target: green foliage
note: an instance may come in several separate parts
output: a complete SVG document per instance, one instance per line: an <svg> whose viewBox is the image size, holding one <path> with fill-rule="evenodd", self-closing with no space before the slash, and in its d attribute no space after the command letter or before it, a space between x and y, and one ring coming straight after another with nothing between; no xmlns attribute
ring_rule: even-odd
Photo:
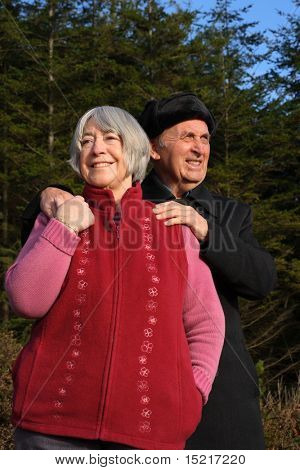
<svg viewBox="0 0 300 470"><path fill-rule="evenodd" d="M264 378L264 371L265 373L264 366L264 361L262 360L258 360L256 364L255 364L257 376L258 377L260 394L262 396L264 396L266 392L266 388Z"/></svg>
<svg viewBox="0 0 300 470"><path fill-rule="evenodd" d="M173 2L133 0L116 1L100 0L72 1L68 0L50 1L45 0L25 1L8 0L0 3L0 78L3 85L0 89L0 133L2 141L0 152L0 228L2 232L0 251L0 276L2 281L6 270L15 258L20 248L19 234L22 211L33 195L45 185L56 182L69 185L76 192L81 192L81 184L66 162L71 137L78 118L89 108L103 104L120 105L137 117L148 99L165 96L176 91L190 90L196 92L214 113L218 129L212 140L211 158L207 181L210 189L251 204L254 214L255 237L275 256L278 272L278 289L262 302L241 301L242 319L248 345L256 362L263 391L276 386L279 377L287 384L295 384L299 367L299 320L297 316L300 278L299 257L299 151L297 129L299 118L299 86L296 79L299 67L299 15L288 15L282 27L272 33L271 40L253 30L254 24L246 20L249 6L235 11L230 0L217 0L214 8L207 12L192 11ZM12 331L22 344L28 337L30 323L16 318L9 309L5 293L2 289L0 296L2 322ZM267 57L272 67L265 75L257 76L258 67ZM269 48L265 54L260 53L262 44ZM295 7L299 6L299 0L295 0Z"/></svg>

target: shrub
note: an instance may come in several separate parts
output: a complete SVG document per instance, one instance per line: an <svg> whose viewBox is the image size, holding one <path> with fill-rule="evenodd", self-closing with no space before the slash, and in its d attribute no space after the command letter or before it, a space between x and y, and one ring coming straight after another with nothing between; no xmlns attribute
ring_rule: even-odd
<svg viewBox="0 0 300 470"><path fill-rule="evenodd" d="M16 357L22 346L15 339L11 331L0 329L0 407L0 449L3 450L13 449L13 445L12 436L13 428L10 423L12 392L13 391L11 375L11 367Z"/></svg>

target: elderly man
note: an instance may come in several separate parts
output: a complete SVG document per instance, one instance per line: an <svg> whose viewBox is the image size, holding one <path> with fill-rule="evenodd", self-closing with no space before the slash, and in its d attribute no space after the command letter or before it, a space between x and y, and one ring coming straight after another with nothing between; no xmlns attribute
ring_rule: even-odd
<svg viewBox="0 0 300 470"><path fill-rule="evenodd" d="M140 118L140 123L148 135L152 145L153 169L143 181L143 197L156 203L154 210L158 219L164 220L167 225L184 224L189 226L199 241L199 252L212 271L216 287L225 313L226 335L218 371L208 403L204 408L202 420L195 432L187 442L186 449L264 449L264 440L259 405L259 392L254 364L246 348L241 326L238 305L238 295L247 299L261 299L271 291L276 281L276 272L272 257L260 247L252 233L251 209L248 205L210 192L201 184L205 178L210 152L210 137L215 128L214 119L204 104L193 93L178 93L167 98L148 102ZM53 209L71 195L58 189L48 188L42 193L41 207L50 217ZM23 240L25 239L35 216L39 209L39 195L28 207L24 216Z"/></svg>

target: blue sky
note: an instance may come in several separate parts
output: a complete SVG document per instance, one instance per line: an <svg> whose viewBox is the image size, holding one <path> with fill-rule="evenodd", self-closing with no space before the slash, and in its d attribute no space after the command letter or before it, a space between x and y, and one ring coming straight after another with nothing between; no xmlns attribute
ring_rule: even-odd
<svg viewBox="0 0 300 470"><path fill-rule="evenodd" d="M247 19L257 21L259 21L258 29L262 30L270 28L275 29L284 22L284 18L278 14L277 9L287 13L294 13L296 10L295 4L290 0L233 0L230 8L237 9L252 4L253 6L247 15ZM190 4L192 8L207 10L213 7L217 1L213 0L189 0L191 1L181 0L177 3L184 5Z"/></svg>
<svg viewBox="0 0 300 470"><path fill-rule="evenodd" d="M262 32L265 31L267 36L271 36L269 29L277 30L282 25L287 23L285 17L279 14L277 10L291 14L299 14L299 12L292 0L232 0L230 9L238 9L252 4L252 7L244 18L250 22L255 21L259 22L255 29ZM215 6L217 0L177 0L180 5L187 7L189 4L192 9L202 10L205 11L209 10ZM266 62L262 62L253 71L255 75L259 75L267 71L271 65Z"/></svg>

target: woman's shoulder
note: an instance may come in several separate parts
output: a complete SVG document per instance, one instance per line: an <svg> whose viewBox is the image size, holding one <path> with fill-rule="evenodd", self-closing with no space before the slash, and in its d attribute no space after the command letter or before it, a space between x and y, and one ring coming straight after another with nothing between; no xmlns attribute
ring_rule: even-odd
<svg viewBox="0 0 300 470"><path fill-rule="evenodd" d="M142 199L141 201L145 208L146 207L153 209L154 208L156 204L148 200L146 200Z"/></svg>

